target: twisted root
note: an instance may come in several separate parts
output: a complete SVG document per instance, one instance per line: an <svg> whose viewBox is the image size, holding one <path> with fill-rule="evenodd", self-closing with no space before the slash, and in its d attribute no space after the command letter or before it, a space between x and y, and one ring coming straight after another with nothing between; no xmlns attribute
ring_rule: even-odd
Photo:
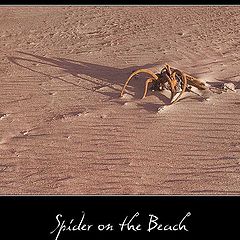
<svg viewBox="0 0 240 240"><path fill-rule="evenodd" d="M149 84L155 81L157 81L160 85L164 86L164 83L168 83L168 88L171 92L170 103L171 104L178 102L181 97L186 90L188 85L192 85L200 90L204 90L208 87L202 82L198 79L191 76L190 75L183 72L178 69L171 68L169 64L165 64L165 65L159 72L159 68L155 68L156 73L155 73L150 69L140 69L133 72L129 77L123 87L121 93L122 97L130 80L136 75L140 73L146 73L151 75L151 78L148 78L145 83L145 87L144 92L142 99L146 97L147 92ZM181 91L179 92L177 88L180 83L181 85Z"/></svg>

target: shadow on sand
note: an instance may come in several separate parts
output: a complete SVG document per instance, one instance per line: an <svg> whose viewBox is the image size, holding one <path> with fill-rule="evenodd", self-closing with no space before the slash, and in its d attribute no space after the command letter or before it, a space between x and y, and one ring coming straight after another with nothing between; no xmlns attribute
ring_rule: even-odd
<svg viewBox="0 0 240 240"><path fill-rule="evenodd" d="M85 90L96 91L103 87L107 87L111 89L111 91L98 91L98 93L105 95L111 99L109 100L122 104L120 97L120 90L116 86L122 87L126 80L133 71L142 68L148 68L157 65L163 65L165 62L149 64L142 66L133 66L126 68L116 68L82 61L72 60L73 59L55 57L51 58L29 53L18 51L18 53L23 55L23 57L17 57L9 56L8 59L10 62L28 70L45 76L50 78L59 80L66 83ZM141 99L143 92L146 77L144 73L137 76L131 80L128 87L134 94L134 99ZM148 95L154 95L159 98L159 103L148 103L142 102L138 105L151 112L156 112L159 107L170 104L170 100L165 96L157 91L153 92L148 91ZM39 65L43 66L44 65L59 69L65 74L73 76L75 80L70 81L62 77L51 75L37 69ZM230 81L221 81L219 82L211 82L211 85L218 88L224 82L232 82ZM82 81L86 81L92 83L88 85L93 87L86 87L86 84L81 84ZM240 82L233 82L238 90L240 87Z"/></svg>
<svg viewBox="0 0 240 240"><path fill-rule="evenodd" d="M121 69L113 67L105 66L87 62L74 60L66 58L53 57L53 58L46 57L20 51L17 52L23 55L23 57L17 57L9 56L8 59L10 62L28 70L45 76L50 78L59 80L85 90L95 91L103 87L107 86L114 91L108 92L102 92L104 91L98 92L107 96L112 100L119 100L120 94L119 88L116 90L116 84L122 87L126 80L132 72L140 68L147 68L151 67L155 65L163 65L165 62L159 63L147 64L143 66L133 66L126 68ZM134 93L134 98L139 99L142 97L143 93L144 85L146 78L143 74L134 78L130 81L129 86ZM44 72L37 69L39 65L43 66L44 65L60 69L63 73L71 75L77 79L73 81L66 80L64 77L54 76ZM158 104L164 103L164 105L169 104L169 99L165 97L165 96L158 92L151 92L149 91L148 95L155 95L161 100ZM156 110L156 104L146 103L145 105L144 103L140 105L147 110L151 112ZM95 85L95 88L91 88L83 87L87 84L81 84L81 81L86 81ZM84 78L82 75L87 76L91 78ZM36 65L33 67L32 65Z"/></svg>

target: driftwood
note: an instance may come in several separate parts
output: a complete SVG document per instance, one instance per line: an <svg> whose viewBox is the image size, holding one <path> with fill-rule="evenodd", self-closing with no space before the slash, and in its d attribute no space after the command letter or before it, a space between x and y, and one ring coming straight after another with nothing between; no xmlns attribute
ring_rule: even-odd
<svg viewBox="0 0 240 240"><path fill-rule="evenodd" d="M155 67L144 69L140 69L133 72L129 77L123 87L121 92L121 96L123 96L125 90L130 80L135 76L140 73L146 73L152 76L146 80L144 92L142 99L143 98L147 97L146 96L149 84L152 83L154 87L154 88L158 88L159 91L166 89L171 91L171 104L177 102L185 91L189 91L194 92L190 89L192 85L200 90L205 90L209 88L205 85L205 83L194 77L178 69L170 67L170 65L166 64L163 68L159 67Z"/></svg>

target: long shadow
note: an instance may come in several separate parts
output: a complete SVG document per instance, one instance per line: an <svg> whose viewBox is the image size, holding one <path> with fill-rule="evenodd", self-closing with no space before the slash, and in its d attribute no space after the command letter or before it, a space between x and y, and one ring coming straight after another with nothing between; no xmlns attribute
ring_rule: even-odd
<svg viewBox="0 0 240 240"><path fill-rule="evenodd" d="M10 62L28 70L42 75L54 79L56 79L79 88L87 90L94 91L106 86L114 91L109 92L99 91L97 92L100 94L106 95L112 100L118 103L122 102L119 97L120 97L120 93L119 89L120 88L116 89L116 85L123 85L131 73L137 69L142 68L147 68L164 63L159 63L147 64L143 66L133 66L126 68L119 69L119 68L112 67L95 64L87 62L74 60L65 58L52 58L41 56L34 54L19 51L17 52L24 55L24 57L15 57L9 56L8 59ZM137 76L130 82L129 87L134 93L134 98L140 99L143 94L144 85L146 78L143 76ZM36 69L38 68L37 64L40 65L44 65L56 68L61 69L63 73L69 74L73 76L75 80L71 81L67 80L63 77L55 76ZM156 95L160 100L158 104L161 104L161 100L164 104L169 104L169 99L160 93L153 92L151 94L149 90L149 95ZM146 110L151 112L158 108L157 107L156 104L146 103L140 103L141 107L145 108ZM91 83L95 85L95 87L83 87L87 84L81 84L80 80L81 81L85 81ZM35 64L34 68L29 66L31 64ZM82 75L88 76L91 78L87 78Z"/></svg>
<svg viewBox="0 0 240 240"><path fill-rule="evenodd" d="M105 66L82 61L80 61L64 58L52 58L41 56L34 54L19 51L17 52L24 55L28 57L8 57L9 61L21 67L36 73L41 74L48 77L57 79L69 84L73 85L77 87L84 88L83 86L78 80L86 81L93 84L98 85L94 88L85 88L92 91L97 90L102 87L106 86L118 92L114 95L119 96L119 88L118 90L113 86L114 84L123 85L130 74L133 71L140 68L147 68L157 64L149 64L142 66L133 66L126 68L121 69L113 67ZM69 74L75 77L77 81L69 81L63 78L58 76L54 76L44 72L35 69L38 67L33 68L26 65L26 61L28 63L45 65L53 67L60 69L65 73ZM143 93L143 89L138 89L133 80L130 84L136 91L136 98ZM96 81L85 78L80 75L85 75L90 77L97 80ZM102 92L100 94L108 95L110 94ZM31 59L35 58L36 60Z"/></svg>
<svg viewBox="0 0 240 240"><path fill-rule="evenodd" d="M29 53L18 51L18 53L24 55L24 57L8 57L9 61L19 66L28 70L48 77L54 79L56 79L79 88L91 91L96 91L101 94L108 96L111 99L116 102L119 102L120 93L119 88L116 88L116 86L122 86L131 73L137 69L142 68L147 68L151 67L155 65L162 65L166 62L148 64L141 66L133 66L121 69L113 67L96 64L82 61L74 60L66 58L55 57L51 58ZM129 87L134 93L134 98L139 99L143 94L144 84L146 79L143 75L137 76L129 83ZM159 103L140 103L140 105L150 112L155 112L159 105L162 106L162 101L164 105L168 105L170 103L168 98L158 92L151 93L149 90L148 95L156 95L159 99ZM55 76L44 72L37 69L38 68L37 64L49 66L54 68L62 70L62 72L73 76L74 77L72 81L67 80L63 77ZM103 87L107 87L114 91L97 91ZM81 80L82 81L91 83L90 87L86 87L86 84L82 84ZM218 87L219 82L217 83L209 83L213 86ZM31 64L35 64L34 68L29 66ZM236 87L239 88L239 81Z"/></svg>

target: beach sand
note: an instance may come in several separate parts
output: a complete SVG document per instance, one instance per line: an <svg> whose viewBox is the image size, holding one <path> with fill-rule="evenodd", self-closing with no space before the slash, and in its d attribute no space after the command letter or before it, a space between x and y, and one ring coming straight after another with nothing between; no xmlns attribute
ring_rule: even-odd
<svg viewBox="0 0 240 240"><path fill-rule="evenodd" d="M0 6L0 183L0 194L118 194L217 195L240 194L240 188L240 39L240 6L60 6ZM168 92L164 93L149 91L146 98L141 100L146 75L142 74L131 81L124 96L120 99L120 92L124 83L133 70L166 63L196 76L211 86L219 86L225 83L234 83L237 90L204 96L207 100L191 93L186 93L178 103L169 106Z"/></svg>

